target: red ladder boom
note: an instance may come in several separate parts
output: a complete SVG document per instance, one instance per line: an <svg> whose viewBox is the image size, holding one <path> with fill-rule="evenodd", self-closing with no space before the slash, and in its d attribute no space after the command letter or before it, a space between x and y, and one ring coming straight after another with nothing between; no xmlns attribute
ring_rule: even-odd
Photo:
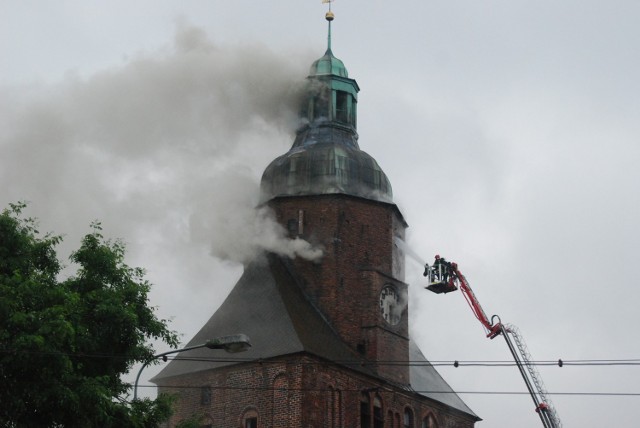
<svg viewBox="0 0 640 428"><path fill-rule="evenodd" d="M489 319L483 309L465 277L458 268L457 263L449 262L437 255L433 266L426 265L424 276L428 276L429 284L426 288L433 292L438 294L451 292L460 289L475 316L485 328L487 337L492 339L502 334L512 355L536 407L534 407L545 428L558 428L562 426L559 417L547 397L547 393L537 369L531 362L531 357L522 337L513 325L504 326L498 316L494 315Z"/></svg>

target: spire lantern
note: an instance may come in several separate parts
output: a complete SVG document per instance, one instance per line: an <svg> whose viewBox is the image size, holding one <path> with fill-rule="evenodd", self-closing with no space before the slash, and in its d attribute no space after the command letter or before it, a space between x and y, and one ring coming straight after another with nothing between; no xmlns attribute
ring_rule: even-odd
<svg viewBox="0 0 640 428"><path fill-rule="evenodd" d="M293 196L331 194L339 193L384 202L392 202L392 192L389 180L375 160L359 148L356 128L357 122L357 96L359 89L357 82L349 77L344 63L333 55L331 43L331 25L335 15L329 10L324 17L328 22L327 50L324 55L312 64L307 80L306 96L301 106L300 118L303 125L299 128L294 142L289 152L275 159L266 169L261 180L262 202L278 196Z"/></svg>

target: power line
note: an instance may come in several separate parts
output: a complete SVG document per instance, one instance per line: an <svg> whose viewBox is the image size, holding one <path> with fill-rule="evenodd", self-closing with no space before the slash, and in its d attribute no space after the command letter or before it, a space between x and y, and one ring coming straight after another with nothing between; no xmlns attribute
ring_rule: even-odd
<svg viewBox="0 0 640 428"><path fill-rule="evenodd" d="M371 361L347 360L319 361L302 361L298 364L305 365L329 365L336 364L368 366L385 366L418 367L433 366L444 367L449 366L456 367L512 367L520 365L543 366L556 366L560 367L569 366L640 366L640 359L604 360L560 360L555 361L543 360L519 364L513 361L477 360L462 361L457 360L439 361L404 361L382 360ZM233 363L246 362L264 364L278 364L288 360L275 359L263 360L259 359L223 358L210 357L202 358L177 356L169 359L173 361L198 362L225 363Z"/></svg>
<svg viewBox="0 0 640 428"><path fill-rule="evenodd" d="M232 386L200 385L161 385L160 388L173 389L199 389L206 387L217 390L234 391L276 391L299 392L330 392L336 390L328 388L303 388L281 387ZM398 393L407 392L413 392L423 394L439 394L492 395L529 395L530 393L526 391L485 391L481 390L477 391L451 390L446 391L434 390L390 390L380 386L379 391L394 392ZM640 392L548 392L547 395L566 396L595 396L604 397L608 396L615 397L640 397ZM358 393L362 392L362 389L340 389L340 391ZM138 388L159 388L155 385L138 385Z"/></svg>
<svg viewBox="0 0 640 428"><path fill-rule="evenodd" d="M300 361L301 365L322 365L339 364L356 365L419 366L433 366L444 367L448 366L459 367L511 367L519 365L513 361L503 360L435 360L431 361L417 360L378 360L374 361L360 360L334 360L332 361ZM558 360L544 360L532 361L523 365L542 366L640 366L640 359L582 359L566 360L560 359ZM179 356L168 357L168 360L175 361L207 362L218 363L247 363L276 364L289 361L275 358L265 359L234 357L197 357L183 357ZM11 354L62 356L81 358L128 359L128 356L99 353L71 353L51 351L38 351L7 349L0 349L0 353Z"/></svg>

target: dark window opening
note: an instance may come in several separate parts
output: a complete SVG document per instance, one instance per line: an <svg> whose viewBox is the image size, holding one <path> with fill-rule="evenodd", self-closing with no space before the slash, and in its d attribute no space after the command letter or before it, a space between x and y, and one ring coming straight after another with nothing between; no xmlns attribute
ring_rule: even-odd
<svg viewBox="0 0 640 428"><path fill-rule="evenodd" d="M376 428L384 428L384 419L381 401L377 396L374 400L373 415L373 423L374 421L373 427Z"/></svg>
<svg viewBox="0 0 640 428"><path fill-rule="evenodd" d="M429 417L424 418L424 419L422 423L422 428L437 428L437 425L433 416L431 415L427 416Z"/></svg>
<svg viewBox="0 0 640 428"><path fill-rule="evenodd" d="M203 405L210 405L211 403L211 398L212 392L210 387L202 387L201 390L200 404Z"/></svg>
<svg viewBox="0 0 640 428"><path fill-rule="evenodd" d="M357 128L357 103L355 99L354 99L352 103L351 120L351 125L355 128Z"/></svg>
<svg viewBox="0 0 640 428"><path fill-rule="evenodd" d="M404 428L414 428L413 413L410 408L406 408L404 412L404 416L403 425Z"/></svg>
<svg viewBox="0 0 640 428"><path fill-rule="evenodd" d="M257 417L250 417L246 419L245 418L245 423L244 428L257 428Z"/></svg>
<svg viewBox="0 0 640 428"><path fill-rule="evenodd" d="M349 111L348 107L349 95L347 92L341 91L336 91L336 120L345 123L349 123Z"/></svg>
<svg viewBox="0 0 640 428"><path fill-rule="evenodd" d="M313 98L313 102L312 121L322 117L328 118L328 110L329 102L328 97L330 94L326 87L323 87Z"/></svg>
<svg viewBox="0 0 640 428"><path fill-rule="evenodd" d="M360 408L360 412L361 428L370 428L371 426L370 403L368 398L364 393L361 398Z"/></svg>
<svg viewBox="0 0 640 428"><path fill-rule="evenodd" d="M296 236L298 228L298 221L295 219L289 219L287 222L287 229L290 237L292 238Z"/></svg>

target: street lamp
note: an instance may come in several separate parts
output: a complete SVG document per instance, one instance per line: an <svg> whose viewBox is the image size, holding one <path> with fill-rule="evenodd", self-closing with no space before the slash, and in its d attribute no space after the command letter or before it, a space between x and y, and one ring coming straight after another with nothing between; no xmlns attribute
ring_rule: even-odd
<svg viewBox="0 0 640 428"><path fill-rule="evenodd" d="M224 336L209 340L206 343L169 351L155 355L144 363L138 372L134 386L134 395L133 400L137 400L137 391L139 379L144 368L152 361L161 357L166 361L166 356L172 354L181 352L200 348L219 349L223 349L229 353L234 353L247 351L251 346L250 340L248 336L244 334L236 334L238 335Z"/></svg>

